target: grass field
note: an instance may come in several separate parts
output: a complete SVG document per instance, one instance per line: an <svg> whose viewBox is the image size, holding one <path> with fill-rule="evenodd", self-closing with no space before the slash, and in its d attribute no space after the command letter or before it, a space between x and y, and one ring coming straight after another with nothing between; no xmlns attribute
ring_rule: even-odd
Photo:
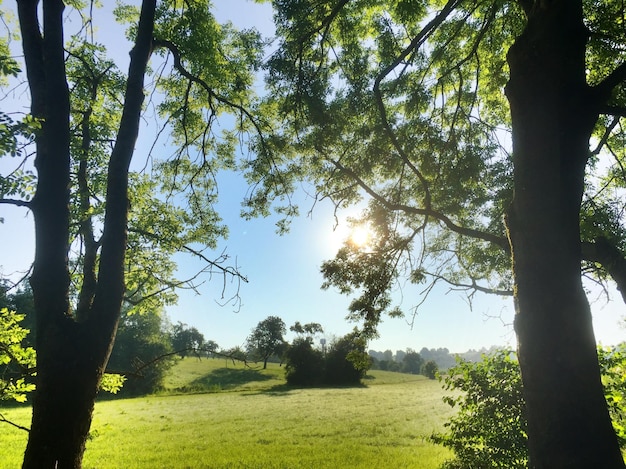
<svg viewBox="0 0 626 469"><path fill-rule="evenodd" d="M440 384L422 377L374 371L362 387L345 388L291 389L284 385L283 370L276 365L268 365L268 370L252 369L217 359L200 361L188 358L180 362L172 372L161 395L134 399L101 401L97 403L84 463L84 468L269 468L436 468L450 455L448 451L427 441L427 437L440 427L451 411L441 400ZM13 468L19 467L26 439L26 433L4 424L0 429L0 467ZM30 417L28 408L2 409L5 417L25 425Z"/></svg>

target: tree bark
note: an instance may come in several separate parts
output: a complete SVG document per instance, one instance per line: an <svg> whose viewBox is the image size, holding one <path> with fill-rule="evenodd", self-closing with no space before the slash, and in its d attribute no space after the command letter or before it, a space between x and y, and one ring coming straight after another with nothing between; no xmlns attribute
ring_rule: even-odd
<svg viewBox="0 0 626 469"><path fill-rule="evenodd" d="M33 401L33 417L23 464L24 469L80 469L92 419L95 397L113 345L124 293L124 264L128 210L128 172L138 132L143 98L143 80L151 50L156 0L145 0L142 4L137 39L132 52L123 113L115 146L110 159L107 186L106 209L97 285L90 284L87 294L94 299L91 304L82 304L80 323L69 306L70 280L68 259L70 216L70 106L63 39L63 0L43 0L43 36L39 30L38 0L18 0L18 11L34 117L43 118L42 130L36 137L36 167L38 175L37 191L31 204L35 222L36 250L31 281L35 303L37 367L36 388Z"/></svg>
<svg viewBox="0 0 626 469"><path fill-rule="evenodd" d="M591 133L599 112L585 78L585 51L588 33L583 23L582 1L556 0L536 3L528 12L528 26L509 51L510 79L506 91L510 103L513 129L514 197L506 220L513 260L516 311L515 326L527 408L530 466L535 469L574 468L623 468L624 464L603 395L589 305L581 281L581 249L579 216Z"/></svg>

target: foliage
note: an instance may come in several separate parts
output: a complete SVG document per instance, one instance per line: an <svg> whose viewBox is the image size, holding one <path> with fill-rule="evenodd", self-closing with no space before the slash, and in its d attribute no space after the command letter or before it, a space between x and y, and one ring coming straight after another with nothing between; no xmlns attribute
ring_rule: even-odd
<svg viewBox="0 0 626 469"><path fill-rule="evenodd" d="M121 390L122 390L126 381L126 377L122 374L114 373L104 373L100 383L100 389L104 391L108 392L112 394L117 394Z"/></svg>
<svg viewBox="0 0 626 469"><path fill-rule="evenodd" d="M455 458L445 463L443 467L449 469L527 468L528 456L525 408L519 365L511 350L501 350L489 355L484 355L481 361L475 363L459 360L456 366L448 371L448 375L444 379L444 389L455 392L442 398L450 407L457 408L456 414L444 424L448 432L433 434L432 440L454 451ZM626 416L626 388L624 384L624 369L626 362L623 345L614 348L598 347L605 393L614 426L622 448L626 448L624 436L624 423Z"/></svg>
<svg viewBox="0 0 626 469"><path fill-rule="evenodd" d="M422 366L424 365L424 361L420 355L420 354L414 351L410 351L402 358L402 372L407 373L415 374L419 374L422 370Z"/></svg>
<svg viewBox="0 0 626 469"><path fill-rule="evenodd" d="M205 344L205 337L194 326L190 327L183 323L179 322L173 326L170 334L171 338L171 344L174 350L178 353L181 358L193 354L198 354Z"/></svg>
<svg viewBox="0 0 626 469"><path fill-rule="evenodd" d="M365 351L365 340L361 334L354 332L332 342L325 353L313 347L312 338L296 338L288 348L285 355L286 369L286 377L288 384L300 386L335 385L355 385L360 383L371 364L370 358Z"/></svg>
<svg viewBox="0 0 626 469"><path fill-rule="evenodd" d="M259 322L247 339L248 349L252 357L256 357L260 359L264 362L264 368L266 368L268 359L274 355L282 355L285 345L285 341L283 336L286 332L286 326L284 322L280 317L274 316L270 316Z"/></svg>
<svg viewBox="0 0 626 469"><path fill-rule="evenodd" d="M323 333L323 329L321 325L313 322L302 325L298 320L294 325L290 326L289 330L296 333L296 334L308 337L312 337L319 333Z"/></svg>
<svg viewBox="0 0 626 469"><path fill-rule="evenodd" d="M370 359L366 352L366 339L359 332L355 331L332 342L328 348L325 359L325 384L334 385L355 385L361 382L370 366Z"/></svg>
<svg viewBox="0 0 626 469"><path fill-rule="evenodd" d="M289 385L310 387L319 385L323 382L324 374L325 359L322 351L313 347L312 342L309 338L297 338L289 346L285 354L285 374L286 380Z"/></svg>
<svg viewBox="0 0 626 469"><path fill-rule="evenodd" d="M138 314L127 309L121 317L115 344L108 363L107 369L119 376L124 376L123 388L121 388L121 395L128 396L143 395L153 393L161 388L166 374L176 361L171 354L173 350L170 338L164 329L163 313L157 312Z"/></svg>
<svg viewBox="0 0 626 469"><path fill-rule="evenodd" d="M598 352L605 395L614 429L622 449L626 449L626 342L619 346L613 347L607 347L599 346Z"/></svg>
<svg viewBox="0 0 626 469"><path fill-rule="evenodd" d="M457 390L462 392L444 397L444 402L458 409L456 414L445 425L449 433L433 435L433 440L453 450L456 458L444 467L451 469L490 468L525 468L527 459L526 422L524 415L525 406L522 391L521 377L518 363L513 359L509 350L501 350L492 355L484 356L482 361L475 363L459 361L456 367L450 369L444 381L446 390Z"/></svg>
<svg viewBox="0 0 626 469"><path fill-rule="evenodd" d="M425 362L422 366L421 372L422 374L430 379L435 379L437 375L438 369L437 363L432 360L430 360Z"/></svg>
<svg viewBox="0 0 626 469"><path fill-rule="evenodd" d="M25 317L3 307L0 312L0 400L14 400L18 402L25 402L27 394L35 389L31 379L35 366L35 352L33 348L23 346L23 341L28 333L27 329L21 328L20 323Z"/></svg>

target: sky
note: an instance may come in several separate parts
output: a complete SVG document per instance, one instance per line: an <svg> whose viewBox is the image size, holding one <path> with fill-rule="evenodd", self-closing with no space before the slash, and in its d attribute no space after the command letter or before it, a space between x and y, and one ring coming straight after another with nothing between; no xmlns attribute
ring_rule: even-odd
<svg viewBox="0 0 626 469"><path fill-rule="evenodd" d="M197 328L206 337L226 348L244 344L247 336L258 323L270 315L280 316L288 327L296 322L316 322L322 325L328 340L350 332L355 325L345 320L350 298L332 290L321 290L322 278L320 268L321 262L332 258L342 242L350 235L345 218L358 213L357 209L341 214L338 226L333 215L333 207L323 201L315 204L304 186L296 196L301 208L301 216L293 221L290 232L282 236L276 235L275 216L247 221L240 218L241 202L247 189L245 181L235 174L219 175L220 193L219 211L230 232L229 238L220 243L215 253L227 252L249 281L240 285L227 281L225 288L221 277L215 276L199 288L200 295L188 291L179 293L179 303L165 310L172 322L180 321ZM442 285L433 290L414 316L384 320L379 329L380 337L369 344L369 348L379 351L446 347L453 353L497 345L516 346L512 324L514 312L512 299L476 293L471 304L463 292L453 291ZM34 241L32 218L26 209L0 205L0 216L6 220L0 227L0 274L16 278L29 267L33 257ZM590 284L596 338L603 344L614 344L626 340L626 331L621 325L626 315L626 308L618 292L611 290L609 301ZM258 4L248 0L214 0L214 13L220 21L231 21L240 28L255 27L268 36L272 34L271 12L267 4ZM112 45L121 60L126 60L128 47L119 28L107 20L99 25L99 40ZM421 300L421 287L409 284L393 293L405 311ZM178 257L180 278L196 271L201 265L184 257ZM140 136L135 158L140 161L151 141ZM227 300L236 293L240 299L240 305Z"/></svg>

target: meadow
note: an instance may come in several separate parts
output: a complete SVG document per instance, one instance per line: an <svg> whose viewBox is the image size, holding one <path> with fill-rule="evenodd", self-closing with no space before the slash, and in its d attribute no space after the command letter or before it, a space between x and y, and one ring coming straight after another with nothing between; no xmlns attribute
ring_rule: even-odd
<svg viewBox="0 0 626 469"><path fill-rule="evenodd" d="M418 376L371 370L361 387L341 388L294 389L286 386L283 376L284 370L275 364L268 364L267 370L215 359L188 358L179 362L172 371L161 394L142 398L102 400L97 403L84 462L85 469L132 468L221 468L403 468L436 469L450 455L449 451L428 441L428 436L440 428L452 410L443 403L440 383ZM27 434L3 423L0 429L0 468L19 468ZM30 408L1 409L4 417L23 425L29 425Z"/></svg>

